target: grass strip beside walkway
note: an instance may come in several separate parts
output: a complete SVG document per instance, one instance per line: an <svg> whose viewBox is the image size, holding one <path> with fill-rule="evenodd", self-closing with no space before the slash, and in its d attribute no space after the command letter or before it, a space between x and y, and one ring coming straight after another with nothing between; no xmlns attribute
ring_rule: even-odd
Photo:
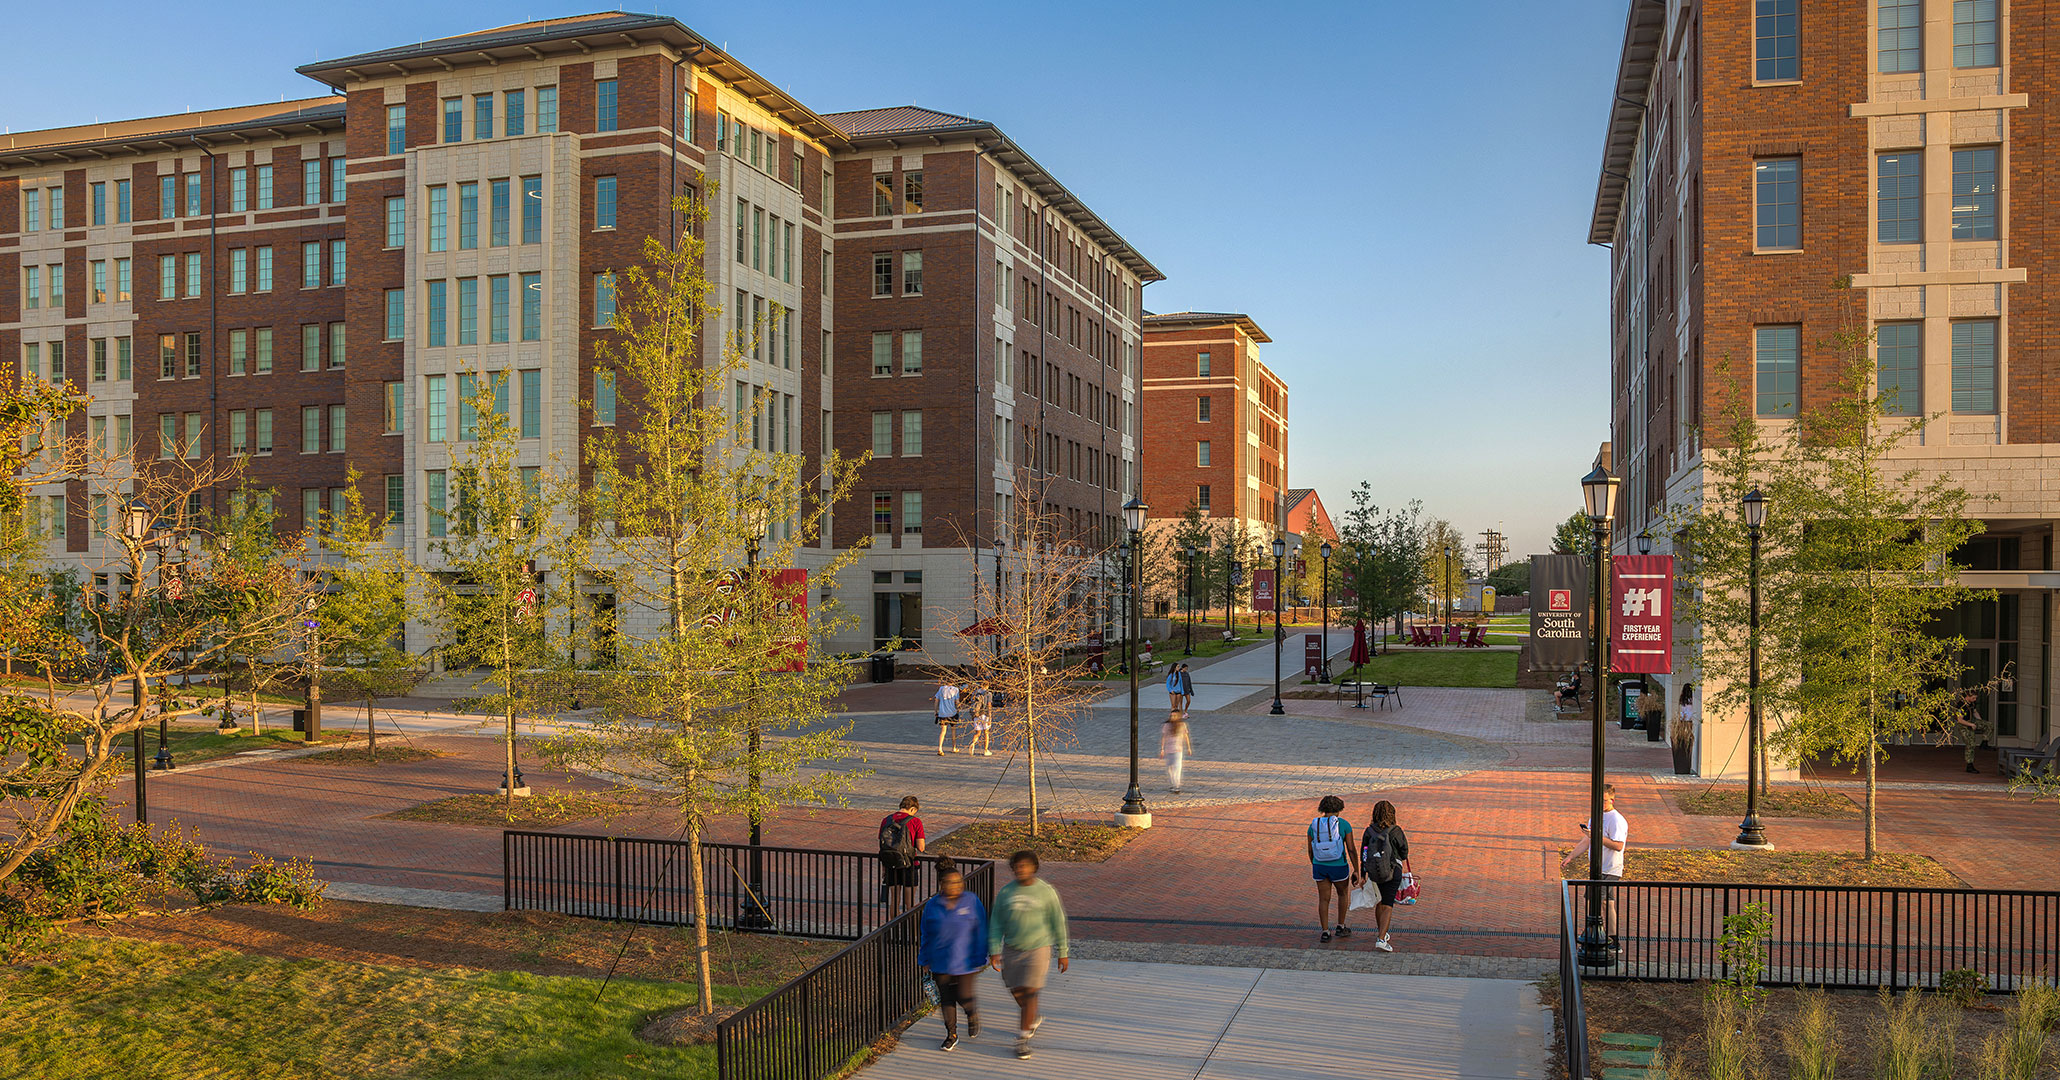
<svg viewBox="0 0 2060 1080"><path fill-rule="evenodd" d="M1453 649L1448 651L1419 651L1382 653L1358 668L1360 678L1366 681L1409 687L1430 686L1441 687L1514 688L1516 684L1518 653ZM1333 661L1333 678L1351 678L1352 665Z"/></svg>

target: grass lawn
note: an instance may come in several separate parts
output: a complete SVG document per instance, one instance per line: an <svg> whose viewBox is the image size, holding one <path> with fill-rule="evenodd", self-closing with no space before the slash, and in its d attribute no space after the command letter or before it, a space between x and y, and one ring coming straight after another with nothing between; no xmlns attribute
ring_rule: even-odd
<svg viewBox="0 0 2060 1080"><path fill-rule="evenodd" d="M1518 653L1455 649L1436 652L1423 651L1387 653L1374 657L1359 669L1364 680L1410 687L1422 686L1515 688ZM1350 678L1351 666L1333 662L1333 678Z"/></svg>
<svg viewBox="0 0 2060 1080"><path fill-rule="evenodd" d="M270 728L255 736L246 729L220 732L211 727L171 728L169 746L176 765L190 765L255 750L281 750L300 749L306 747L305 734L284 727ZM363 736L334 731L324 733L321 743L343 743ZM145 728L145 756L154 756L157 748L156 728ZM124 739L121 748L124 757L130 744Z"/></svg>
<svg viewBox="0 0 2060 1080"><path fill-rule="evenodd" d="M308 756L299 760L312 764L335 766L357 766L397 764L430 760L450 756L447 752L426 749L410 745L402 741L395 740L382 743L375 751L368 747L351 747Z"/></svg>
<svg viewBox="0 0 2060 1080"><path fill-rule="evenodd" d="M999 859L1005 860L1016 851L1027 849L1036 851L1041 861L1068 862L1104 862L1132 840L1143 834L1144 830L1078 822L1040 821L1038 837L1031 837L1028 822L1006 821L975 822L956 829L928 847L927 854ZM997 887L1007 879L1005 875L997 880Z"/></svg>
<svg viewBox="0 0 2060 1080"><path fill-rule="evenodd" d="M616 979L596 1003L597 979L498 971L406 968L330 960L287 960L232 951L101 937L67 936L38 963L0 967L0 1007L9 1019L0 1029L0 1075L26 1080L116 1077L415 1078L543 1078L715 1077L714 1047L674 1048L644 1044L634 1033L650 1015L695 1001L692 983ZM742 1003L759 997L760 987L719 989L718 1001Z"/></svg>
<svg viewBox="0 0 2060 1080"><path fill-rule="evenodd" d="M1790 818L1841 818L1860 814L1860 806L1850 797L1837 791L1774 787L1761 793L1760 812L1763 817ZM1746 793L1743 787L1717 787L1682 792L1673 799L1683 813L1691 815L1742 818L1745 811Z"/></svg>
<svg viewBox="0 0 2060 1080"><path fill-rule="evenodd" d="M1783 851L1749 852L1724 849L1653 849L1632 847L1626 854L1625 880L1802 885L1859 885L1962 888L1966 884L1929 856L1884 852L1870 864L1860 852ZM1563 874L1576 879L1586 874L1585 856ZM1561 847L1562 858L1572 847Z"/></svg>
<svg viewBox="0 0 2060 1080"><path fill-rule="evenodd" d="M1157 665L1140 677L1148 682L1154 679L1163 681L1167 667L1174 662L1193 662L1217 656L1270 640L1270 623L1266 633L1254 638L1249 632L1249 624L1239 623L1240 639L1228 645L1221 640L1221 623L1207 630L1198 624L1195 629L1194 656L1184 656L1186 638L1177 625L1172 639L1155 644L1153 655ZM1127 682L1128 674L1117 672L1123 658L1120 649L1112 648L1105 658L1105 668L1102 680Z"/></svg>
<svg viewBox="0 0 2060 1080"><path fill-rule="evenodd" d="M378 816L387 819L505 828L510 827L549 826L594 818L615 816L639 807L636 803L588 793L535 791L530 796L518 796L513 801L513 818L507 816L508 799L493 791L453 796L419 804ZM352 752L332 750L331 754Z"/></svg>

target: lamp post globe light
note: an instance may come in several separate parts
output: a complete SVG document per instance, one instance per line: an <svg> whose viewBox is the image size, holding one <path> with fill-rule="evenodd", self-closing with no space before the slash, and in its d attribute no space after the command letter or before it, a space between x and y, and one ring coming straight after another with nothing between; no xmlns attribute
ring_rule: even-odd
<svg viewBox="0 0 2060 1080"><path fill-rule="evenodd" d="M1322 616L1322 641L1318 683L1329 683L1328 666L1328 561L1332 553L1332 545L1326 540L1320 545L1319 552L1322 563L1322 592L1321 596Z"/></svg>
<svg viewBox="0 0 2060 1080"><path fill-rule="evenodd" d="M1649 529L1641 531L1636 539L1639 555L1650 555L1653 539Z"/></svg>
<svg viewBox="0 0 2060 1080"><path fill-rule="evenodd" d="M1129 784L1115 824L1121 827L1149 828L1151 823L1150 814L1142 795L1139 780L1139 678L1136 660L1137 641L1141 631L1138 614L1141 595L1143 529L1148 508L1139 498L1134 497L1121 508L1127 535L1128 562L1126 568L1125 590L1129 600L1126 631L1125 656L1129 679Z"/></svg>
<svg viewBox="0 0 2060 1080"><path fill-rule="evenodd" d="M1269 711L1270 715L1283 715L1285 711L1280 694L1283 634L1281 627L1281 581L1283 574L1286 545L1284 538L1276 536L1272 543L1272 548L1275 564L1272 605L1274 616L1274 659L1275 663L1274 698Z"/></svg>
<svg viewBox="0 0 2060 1080"><path fill-rule="evenodd" d="M1189 657L1193 656L1193 628L1195 612L1194 577L1197 549L1191 541L1183 547L1187 608L1185 626L1186 643L1183 655Z"/></svg>
<svg viewBox="0 0 2060 1080"><path fill-rule="evenodd" d="M1741 509L1749 540L1748 707L1747 801L1745 817L1740 826L1740 833L1729 846L1743 850L1772 850L1759 815L1758 806L1763 778L1761 759L1763 735L1759 683L1759 558L1761 531L1766 519L1768 502L1758 489L1754 488L1741 498Z"/></svg>
<svg viewBox="0 0 2060 1080"><path fill-rule="evenodd" d="M1591 665L1592 677L1591 768L1589 858L1585 924L1579 940L1579 962L1582 966L1605 967L1614 965L1618 956L1615 944L1608 936L1604 921L1600 873L1603 825L1604 745L1604 703L1607 697L1604 631L1606 585L1603 558L1619 480L1598 466L1581 480L1585 509L1591 525Z"/></svg>

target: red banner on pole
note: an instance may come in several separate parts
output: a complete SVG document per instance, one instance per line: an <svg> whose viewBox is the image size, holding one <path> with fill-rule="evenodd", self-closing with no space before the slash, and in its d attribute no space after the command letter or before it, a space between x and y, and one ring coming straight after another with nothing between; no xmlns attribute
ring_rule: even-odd
<svg viewBox="0 0 2060 1080"><path fill-rule="evenodd" d="M1274 571L1270 569L1253 570L1253 611L1270 612L1274 610Z"/></svg>
<svg viewBox="0 0 2060 1080"><path fill-rule="evenodd" d="M1647 555L1623 555L1612 559L1612 655L1611 670L1621 674L1671 673L1672 629L1673 556Z"/></svg>
<svg viewBox="0 0 2060 1080"><path fill-rule="evenodd" d="M785 665L777 670L798 672L806 669L807 641L808 573L804 568L773 569L766 574L774 600L772 616L794 627L794 635L779 647L790 656Z"/></svg>

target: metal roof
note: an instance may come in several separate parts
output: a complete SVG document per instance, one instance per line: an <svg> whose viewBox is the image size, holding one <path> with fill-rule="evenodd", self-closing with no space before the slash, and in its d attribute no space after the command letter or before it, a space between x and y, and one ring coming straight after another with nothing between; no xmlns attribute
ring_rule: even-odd
<svg viewBox="0 0 2060 1080"><path fill-rule="evenodd" d="M911 105L824 114L824 118L845 132L853 149L869 146L898 147L922 143L935 144L952 137L967 137L1026 181L1030 189L1058 209L1077 228L1115 256L1144 282L1165 281L1165 275L1071 192L992 123Z"/></svg>
<svg viewBox="0 0 2060 1080"><path fill-rule="evenodd" d="M1591 223L1589 244L1611 244L1629 180L1628 170L1636 150L1638 133L1647 104L1646 97L1664 36L1665 4L1660 0L1631 0L1606 134L1604 151Z"/></svg>
<svg viewBox="0 0 2060 1080"><path fill-rule="evenodd" d="M385 76L449 72L463 65L591 53L597 48L665 43L689 55L692 61L792 126L827 144L842 149L846 143L841 132L789 94L672 17L640 13L604 12L564 18L523 23L301 65L297 72L330 85Z"/></svg>
<svg viewBox="0 0 2060 1080"><path fill-rule="evenodd" d="M1175 313L1146 313L1143 323L1146 330L1161 329L1196 328L1221 325L1236 325L1250 337L1261 343L1271 343L1271 339L1248 314L1236 313L1200 312L1187 311Z"/></svg>
<svg viewBox="0 0 2060 1080"><path fill-rule="evenodd" d="M205 147L228 141L250 142L252 132L284 139L304 130L327 131L342 129L345 109L341 97L321 97L283 102L11 134L0 137L0 169L109 158L125 154L158 153L199 143Z"/></svg>

